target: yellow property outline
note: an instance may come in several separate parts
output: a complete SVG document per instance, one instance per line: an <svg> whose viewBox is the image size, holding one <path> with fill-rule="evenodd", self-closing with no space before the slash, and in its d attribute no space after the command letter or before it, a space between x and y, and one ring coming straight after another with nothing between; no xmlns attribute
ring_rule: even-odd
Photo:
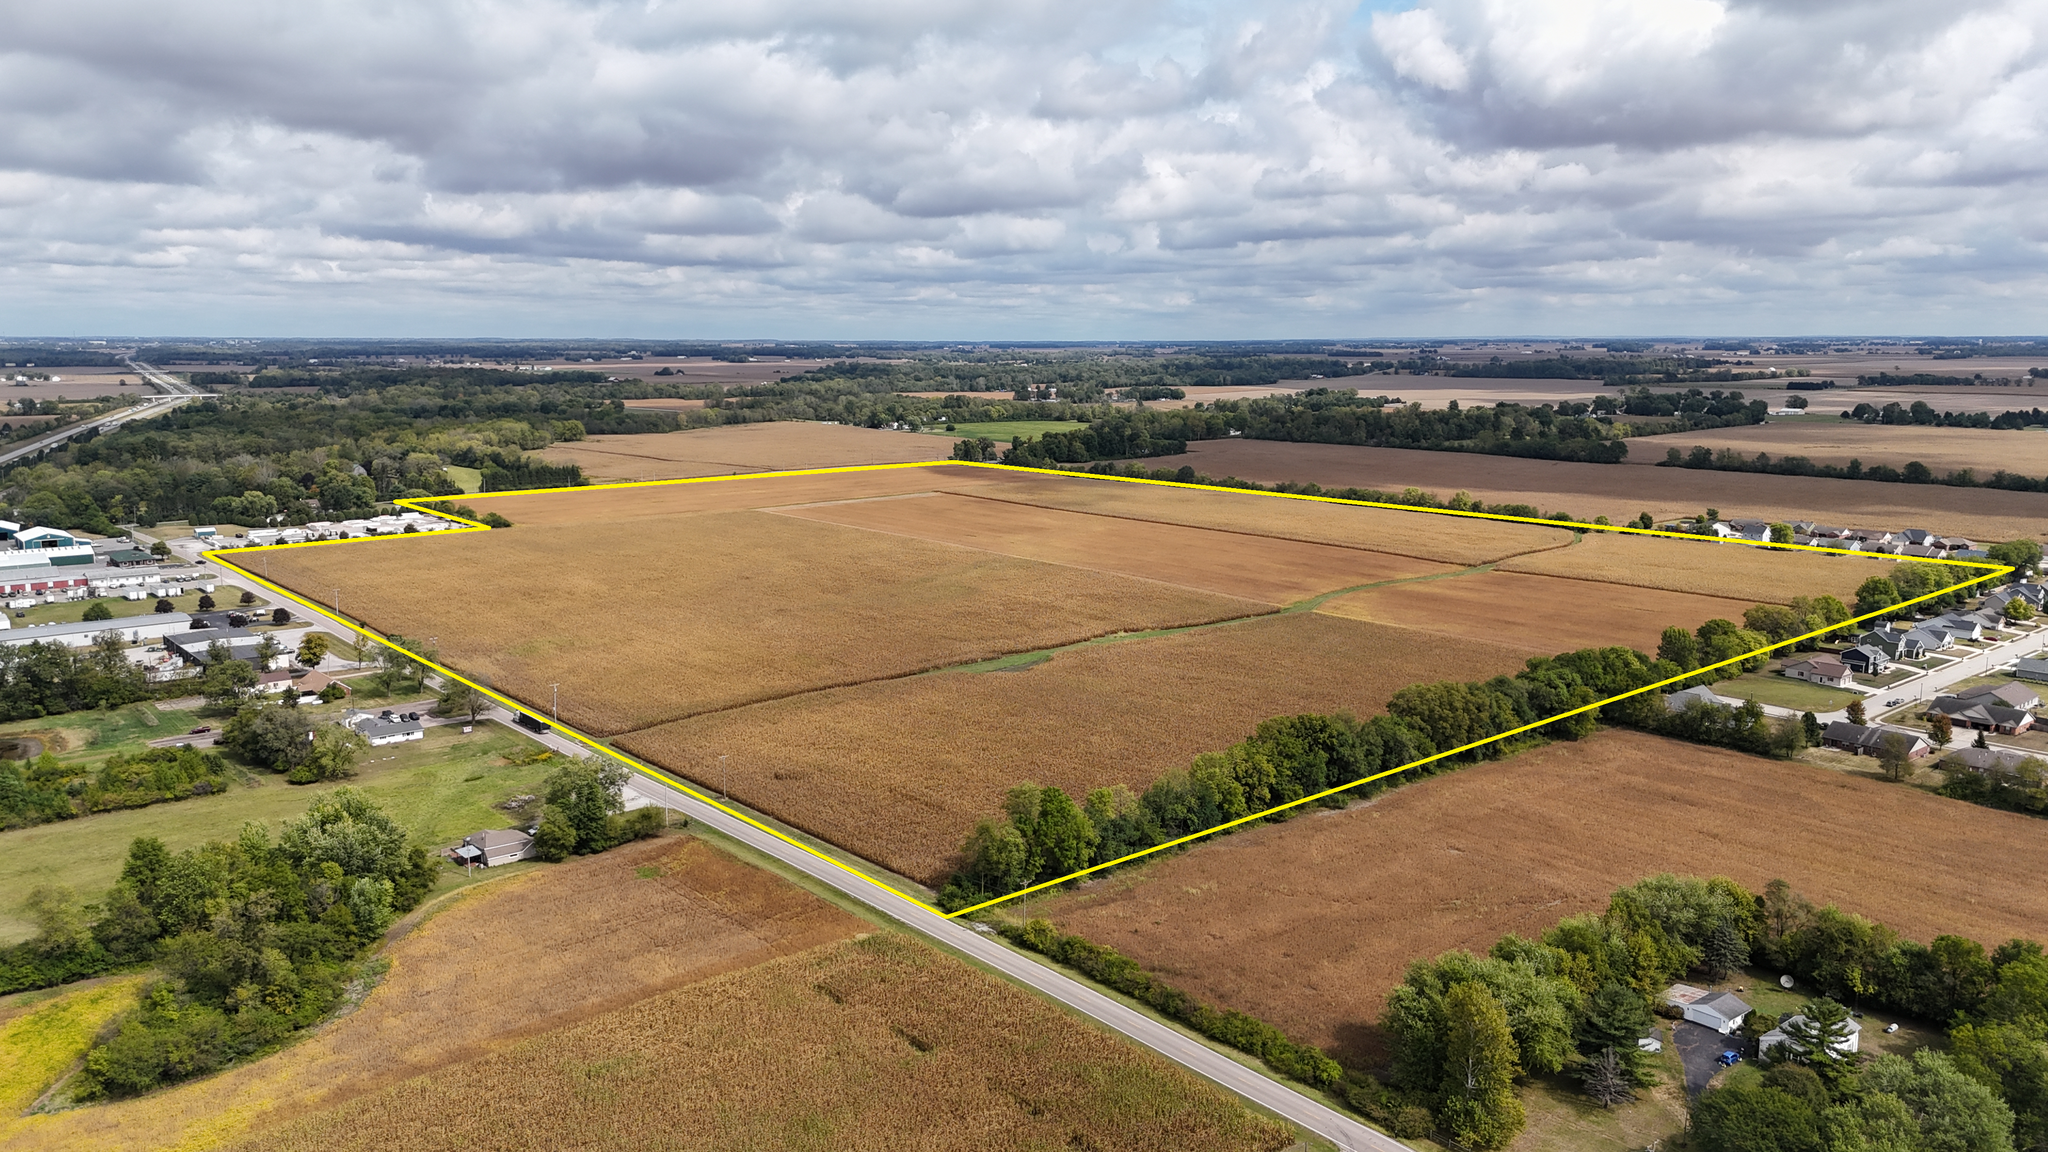
<svg viewBox="0 0 2048 1152"><path fill-rule="evenodd" d="M319 605L223 557L245 553L402 539L404 534L213 550L208 556L268 589L325 616L342 618L355 630L454 681L477 690L516 713L533 717L581 744L938 916L958 917L1206 837L1549 725L1555 722L1853 625L2014 572L2011 566L1982 561L1910 558L1917 562L1984 570L1984 575L1906 601L1512 729L1093 866L948 913L718 801L668 773L634 759L407 648L333 610ZM1671 531L1565 521L1233 487L967 461L941 460L762 472L485 493L464 496L395 500L401 507L460 522L464 528L413 536L414 540L491 530L484 524L422 505L541 494L574 493L800 476L939 467L966 467L1094 481L1109 481L1527 524L1543 527L1673 538L1704 543L1874 558L1878 555L1846 549L1706 537Z"/></svg>

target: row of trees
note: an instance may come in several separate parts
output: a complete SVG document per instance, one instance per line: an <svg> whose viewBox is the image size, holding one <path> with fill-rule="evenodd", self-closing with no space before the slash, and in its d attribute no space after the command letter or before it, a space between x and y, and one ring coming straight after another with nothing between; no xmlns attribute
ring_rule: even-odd
<svg viewBox="0 0 2048 1152"><path fill-rule="evenodd" d="M90 708L108 708L151 698L156 695L142 668L127 659L126 647L117 634L111 632L100 635L91 645L76 649L54 641L35 641L25 644L0 646L0 721L36 718Z"/></svg>
<svg viewBox="0 0 2048 1152"><path fill-rule="evenodd" d="M1899 469L1885 464L1866 465L1854 457L1845 465L1818 463L1803 455L1792 455L1774 459L1762 451L1751 458L1729 448L1717 450L1695 445L1689 452L1670 447L1659 466L1697 469L1919 484L1936 484L1960 487L1980 487L2016 491L2048 491L2048 477L2039 478L2002 469L1981 477L1975 469L1963 468L1939 475L1919 461L1910 461Z"/></svg>
<svg viewBox="0 0 2048 1152"><path fill-rule="evenodd" d="M112 809L139 807L225 791L230 783L226 764L218 755L187 748L153 748L130 753L115 753L97 766L63 763L46 750L32 762L0 761L0 829L13 829Z"/></svg>

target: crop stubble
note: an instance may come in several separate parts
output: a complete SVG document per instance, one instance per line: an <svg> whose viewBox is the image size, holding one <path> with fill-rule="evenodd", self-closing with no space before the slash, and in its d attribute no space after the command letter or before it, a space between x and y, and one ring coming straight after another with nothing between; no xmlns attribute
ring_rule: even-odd
<svg viewBox="0 0 2048 1152"><path fill-rule="evenodd" d="M1171 635L1086 645L1019 671L943 673L838 689L697 717L620 738L620 747L708 786L727 787L738 800L905 875L936 884L955 866L957 847L975 821L996 811L1007 788L1026 780L1059 787L1079 800L1091 788L1122 783L1138 791L1200 754L1236 743L1267 717L1307 712L1377 713L1394 692L1415 680L1483 678L1520 669L1525 653L1510 647L1416 633L1310 613L1292 613Z"/></svg>
<svg viewBox="0 0 2048 1152"><path fill-rule="evenodd" d="M922 496L865 500L781 509L783 515L976 548L1017 557L1162 581L1184 587L1282 605L1336 589L1456 571L1447 565L1358 549L1119 518L945 493Z"/></svg>
<svg viewBox="0 0 2048 1152"><path fill-rule="evenodd" d="M1854 603L1856 589L1870 576L1889 576L1896 561L1795 551L1773 551L1747 544L1596 533L1588 533L1579 544L1565 552L1519 556L1502 562L1500 569L1588 581L1659 589L1745 601L1744 607L1758 602L1785 603L1797 596L1835 595L1846 604ZM1614 595L1611 590L1599 590L1598 595Z"/></svg>
<svg viewBox="0 0 2048 1152"><path fill-rule="evenodd" d="M1409 582L1347 594L1326 602L1319 611L1353 619L1401 624L1425 633L1491 641L1539 656L1583 648L1621 645L1654 654L1664 628L1676 624L1693 630L1706 620L1718 617L1741 623L1743 611L1755 603L1647 588L1625 587L1494 569L1442 579Z"/></svg>
<svg viewBox="0 0 2048 1152"><path fill-rule="evenodd" d="M319 601L340 586L344 609L380 632L434 639L445 661L527 702L549 705L558 682L564 721L606 735L723 707L1032 650L1114 632L1192 624L1266 611L1263 604L890 535L754 512L729 512L620 524L592 519L572 525L281 550L267 558L270 578Z"/></svg>
<svg viewBox="0 0 2048 1152"><path fill-rule="evenodd" d="M885 933L815 949L659 996L470 1062L419 1077L239 1145L248 1152L443 1147L520 1152L536 1147L911 1149L1282 1149L1293 1134L1167 1061L1071 1018L1049 1003L903 936Z"/></svg>
<svg viewBox="0 0 2048 1152"><path fill-rule="evenodd" d="M1533 938L1563 916L1602 910L1612 889L1659 872L1730 876L1755 890L1780 877L1811 898L1883 921L1913 939L1953 932L1990 943L2040 933L2048 898L2036 879L2048 865L2048 831L2037 821L1802 763L1778 762L1631 732L1609 731L1576 743L1561 743L1411 785L1342 812L1321 813L1215 840L1194 851L1091 885L1041 906L1065 929L1114 947L1199 997L1270 1020L1294 1037L1369 1064L1385 1055L1374 1023L1409 962L1456 948L1482 952L1508 931Z"/></svg>
<svg viewBox="0 0 2048 1152"><path fill-rule="evenodd" d="M577 1023L681 986L853 936L867 925L768 872L747 865L692 838L662 838L475 888L388 948L392 969L362 1007L297 1044L265 1059L137 1100L117 1102L23 1122L9 1148L166 1148L205 1130L217 1140L340 1103L434 1068L477 1057L518 1039ZM660 875L642 879L642 868L659 869Z"/></svg>

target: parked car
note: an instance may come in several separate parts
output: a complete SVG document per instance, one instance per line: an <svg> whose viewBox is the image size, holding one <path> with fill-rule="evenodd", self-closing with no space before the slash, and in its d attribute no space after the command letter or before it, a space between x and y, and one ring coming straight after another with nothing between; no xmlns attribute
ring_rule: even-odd
<svg viewBox="0 0 2048 1152"><path fill-rule="evenodd" d="M202 725L190 730L189 735L197 735L209 733L213 730L210 725Z"/></svg>
<svg viewBox="0 0 2048 1152"><path fill-rule="evenodd" d="M1903 698L1894 698L1885 702L1885 707L1892 707L1897 706L1903 703Z"/></svg>
<svg viewBox="0 0 2048 1152"><path fill-rule="evenodd" d="M1896 1022L1890 1024L1883 1030L1885 1034L1892 1034L1898 1032L1900 1025Z"/></svg>
<svg viewBox="0 0 2048 1152"><path fill-rule="evenodd" d="M1717 1064L1724 1067L1730 1067L1741 1062L1742 1058L1738 1052L1733 1050L1724 1050L1717 1058Z"/></svg>

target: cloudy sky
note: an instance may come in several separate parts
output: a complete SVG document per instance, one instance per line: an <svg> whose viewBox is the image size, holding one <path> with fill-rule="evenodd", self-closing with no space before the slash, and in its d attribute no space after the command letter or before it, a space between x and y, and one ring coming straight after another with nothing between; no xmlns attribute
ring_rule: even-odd
<svg viewBox="0 0 2048 1152"><path fill-rule="evenodd" d="M531 335L1099 338L1565 334L2048 333L2048 1L1902 0L1443 0L1257 4L1096 0L248 0L10 0L0 51L0 334Z"/></svg>

